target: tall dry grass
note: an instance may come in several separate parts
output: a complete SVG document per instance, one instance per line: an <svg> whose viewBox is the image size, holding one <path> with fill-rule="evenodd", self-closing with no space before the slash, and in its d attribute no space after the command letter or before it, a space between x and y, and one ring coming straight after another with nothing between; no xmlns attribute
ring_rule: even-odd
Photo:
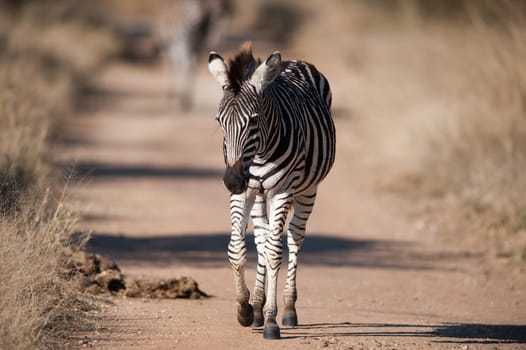
<svg viewBox="0 0 526 350"><path fill-rule="evenodd" d="M45 197L32 203L27 203L14 215L0 217L0 273L2 280L0 287L0 349L27 349L50 348L55 349L72 347L70 338L74 331L90 329L90 324L84 313L93 307L90 301L78 292L78 286L63 276L64 265L68 258L64 249L75 222L75 216L66 210L62 203L48 203L49 198ZM54 206L54 210L49 209Z"/></svg>
<svg viewBox="0 0 526 350"><path fill-rule="evenodd" d="M74 331L87 326L84 312L88 306L76 286L69 282L62 269L67 260L66 251L69 236L73 231L75 217L65 209L63 199L53 200L55 192L62 186L52 167L52 140L62 122L73 110L78 87L90 72L115 50L115 41L108 27L94 21L90 12L85 12L81 1L8 1L0 3L0 296L0 349L70 348L69 339Z"/></svg>
<svg viewBox="0 0 526 350"><path fill-rule="evenodd" d="M19 207L17 203L33 191L41 191L47 184L49 180L49 146L47 142L51 133L70 109L73 102L73 81L69 73L60 70L50 71L46 64L33 56L22 54L17 54L12 56L6 55L0 58L0 193L2 200L0 204L0 209L4 214Z"/></svg>
<svg viewBox="0 0 526 350"><path fill-rule="evenodd" d="M110 54L116 50L116 38L110 34L108 27L95 21L95 10L81 1L26 1L0 3L0 90L0 199L0 210L9 210L16 205L17 200L35 189L42 191L49 180L49 161L51 156L48 142L56 131L57 127L72 109L79 83Z"/></svg>
<svg viewBox="0 0 526 350"><path fill-rule="evenodd" d="M526 64L526 21L522 18L514 18L511 14L506 23L496 26L486 23L479 17L475 18L475 24L465 31L459 40L450 39L444 48L455 55L444 61L453 76L446 78L437 75L438 89L446 97L452 113L432 122L433 129L428 128L423 141L423 152L417 160L421 170L421 177L427 188L453 194L470 209L479 228L495 238L504 240L512 236L522 236L526 234L526 168ZM526 259L526 244L517 251L519 258Z"/></svg>
<svg viewBox="0 0 526 350"><path fill-rule="evenodd" d="M478 242L494 253L522 260L526 259L526 104L526 23L522 4L500 1L492 2L465 2L462 13L452 20L442 17L430 19L429 13L416 6L419 2L407 3L386 26L384 14L382 25L375 27L374 33L366 36L366 52L361 59L365 67L363 74L365 91L357 94L367 102L362 106L363 114L357 121L369 146L377 152L376 162L384 168L383 182L405 193L424 198L426 213L434 217L438 230L452 232L454 239Z"/></svg>

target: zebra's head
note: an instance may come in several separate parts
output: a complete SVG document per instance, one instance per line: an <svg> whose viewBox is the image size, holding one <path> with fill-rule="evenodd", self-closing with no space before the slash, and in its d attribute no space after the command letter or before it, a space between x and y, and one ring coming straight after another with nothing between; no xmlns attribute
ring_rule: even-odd
<svg viewBox="0 0 526 350"><path fill-rule="evenodd" d="M209 71L223 88L224 94L219 106L217 120L223 130L224 135L223 150L226 169L223 181L228 190L234 194L240 194L247 189L249 177L249 167L260 145L263 113L262 109L263 95L265 88L281 73L281 56L279 52L274 52L263 63L253 57L250 42L246 42L236 56L227 63L218 53L211 52L209 58Z"/></svg>

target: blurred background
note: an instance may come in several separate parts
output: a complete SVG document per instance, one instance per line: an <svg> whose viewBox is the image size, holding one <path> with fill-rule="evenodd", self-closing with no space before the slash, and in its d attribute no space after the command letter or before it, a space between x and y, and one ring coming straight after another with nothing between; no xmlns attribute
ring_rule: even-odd
<svg viewBox="0 0 526 350"><path fill-rule="evenodd" d="M0 5L0 193L4 199L2 206L6 211L34 188L45 188L53 178L50 164L52 139L66 137L58 131L65 117L89 103L89 78L110 60L119 60L160 72L164 80L144 82L157 86L154 92L167 95L167 107L177 116L188 115L208 117L214 113L220 93L208 75L206 64L208 52L214 50L229 58L246 39L253 40L256 56L265 57L274 50L281 50L285 59L302 59L314 63L330 80L334 94L333 112L338 124L338 147L344 162L359 159L375 169L371 174L377 187L413 201L416 214L433 218L433 226L457 236L458 232L476 242L493 242L487 246L498 254L524 261L526 242L526 66L526 1L521 1L329 0L325 1L199 0L115 0L95 1L63 0L57 1L5 0Z"/></svg>
<svg viewBox="0 0 526 350"><path fill-rule="evenodd" d="M70 141L80 142L64 128L67 119L88 108L94 97L107 97L109 92L97 90L90 82L112 61L156 73L135 76L153 95L162 97L163 108L176 118L213 118L221 92L207 72L208 51L214 50L229 58L245 40L253 40L255 55L263 58L278 49L285 59L302 59L315 64L329 79L333 92L333 111L338 133L338 166L353 162L364 166L375 190L391 194L408 204L408 215L418 218L415 228L425 234L435 234L445 241L461 242L478 247L492 256L523 265L526 257L526 1L456 0L303 0L157 0L1 0L0 5L0 203L2 248L0 276L26 276L27 282L17 279L1 282L0 291L3 300L12 300L22 288L20 283L49 285L55 279L40 273L58 264L57 235L71 233L74 217L63 210L61 191L64 182L60 151ZM2 314L12 320L12 312L32 312L36 317L19 317L19 322L35 322L24 327L15 322L1 322L0 339L18 336L19 342L53 334L33 332L51 319L69 319L61 315L49 316L50 306L77 298L53 289L38 311L31 302L13 307ZM117 70L108 84L127 86L126 70ZM19 259L23 252L40 257L40 265L29 259ZM142 99L126 108L140 108ZM8 310L0 300L0 310Z"/></svg>

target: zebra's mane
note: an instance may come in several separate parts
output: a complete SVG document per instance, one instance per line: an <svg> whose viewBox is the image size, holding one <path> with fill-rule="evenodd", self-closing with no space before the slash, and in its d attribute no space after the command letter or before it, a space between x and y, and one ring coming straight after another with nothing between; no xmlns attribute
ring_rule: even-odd
<svg viewBox="0 0 526 350"><path fill-rule="evenodd" d="M228 90L229 90L236 94L239 93L244 82L250 78L250 77L261 62L261 61L258 57L257 61L253 56L252 51L252 43L249 41L245 41L242 45L238 54L234 58L229 60L228 79L229 83L228 86Z"/></svg>

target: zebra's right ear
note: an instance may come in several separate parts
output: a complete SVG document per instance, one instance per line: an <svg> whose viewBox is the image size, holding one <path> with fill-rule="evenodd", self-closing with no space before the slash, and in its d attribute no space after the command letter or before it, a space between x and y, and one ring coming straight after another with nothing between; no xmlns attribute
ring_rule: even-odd
<svg viewBox="0 0 526 350"><path fill-rule="evenodd" d="M281 55L279 51L276 51L268 57L255 71L250 79L251 83L255 86L258 93L264 90L265 87L269 84L280 74L281 70Z"/></svg>
<svg viewBox="0 0 526 350"><path fill-rule="evenodd" d="M220 85L224 88L228 83L228 69L226 64L223 58L217 53L212 51L209 56L208 66L209 70L212 75Z"/></svg>

